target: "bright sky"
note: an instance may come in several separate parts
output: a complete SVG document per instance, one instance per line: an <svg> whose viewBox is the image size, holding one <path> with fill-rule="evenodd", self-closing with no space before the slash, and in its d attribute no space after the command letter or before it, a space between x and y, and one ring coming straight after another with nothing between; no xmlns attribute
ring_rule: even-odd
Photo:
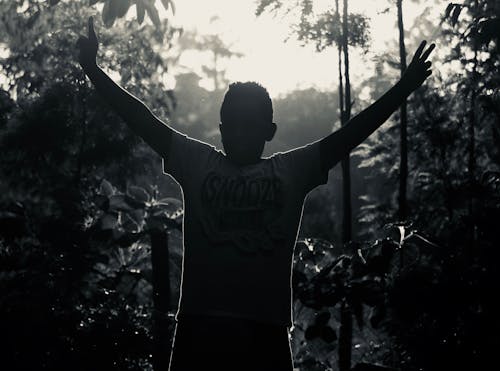
<svg viewBox="0 0 500 371"><path fill-rule="evenodd" d="M331 48L320 53L316 52L313 44L302 47L291 32L291 23L297 19L270 16L267 12L259 17L255 16L256 0L175 0L176 16L166 13L159 0L156 5L162 17L169 17L174 25L203 34L217 34L236 51L245 54L242 58L228 60L221 68L225 69L227 78L232 81L258 81L268 89L272 97L284 94L289 91L299 88L315 87L322 90L333 90L337 88L337 51ZM371 46L368 54L364 57L351 48L351 78L353 85L372 75L374 70L371 60L382 53L388 50L388 44L397 45L398 36L395 7L388 13L382 11L395 3L391 0L349 0L349 11L363 13L370 18L371 36ZM447 2L434 0L405 0L403 12L408 44L409 31L416 18L420 16L426 7L432 8L431 17L436 19L444 12ZM184 52L180 60L180 65L170 69L169 75L191 70L201 73L201 65L210 63L210 53ZM314 10L320 12L334 5L334 0L314 0ZM204 87L210 88L212 83L208 79L201 82ZM174 80L169 78L168 84L171 89L175 86ZM129 15L135 17L135 7L131 7ZM437 34L438 26L435 20L435 29L428 32ZM394 50L395 58L398 59L398 51ZM0 48L0 56L6 52ZM408 50L409 56L414 51ZM365 89L362 93L369 94ZM284 42L289 35L289 40Z"/></svg>
<svg viewBox="0 0 500 371"><path fill-rule="evenodd" d="M254 80L263 84L273 97L294 89L314 86L323 90L334 90L337 85L337 52L331 48L320 53L316 52L312 44L302 48L293 34L286 43L284 41L290 33L290 18L273 18L269 13L255 18L256 0L212 0L208 1L190 0L176 0L177 11L172 23L188 29L194 29L201 33L216 33L236 50L245 54L243 58L231 60L225 65L226 75L231 81L240 80ZM387 44L398 39L395 8L385 14L381 12L395 2L387 0L349 0L350 11L363 13L370 18L372 43L368 55L364 57L353 51L351 59L351 78L354 83L374 73L370 59L387 50ZM427 6L432 6L434 16L443 12L446 2L436 6L434 0L421 0L418 4L413 1L405 0L403 9L406 32ZM184 54L179 62L198 72L205 59L209 64L208 57L193 52ZM314 0L314 9L321 11L334 4L334 0ZM218 16L218 21L211 22L212 16ZM211 84L207 81L201 81L207 88ZM396 50L395 58L399 58Z"/></svg>

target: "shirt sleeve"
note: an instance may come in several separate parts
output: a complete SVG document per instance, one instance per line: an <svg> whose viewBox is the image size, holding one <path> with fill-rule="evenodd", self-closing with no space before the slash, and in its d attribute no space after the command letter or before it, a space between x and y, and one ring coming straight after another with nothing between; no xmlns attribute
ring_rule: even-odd
<svg viewBox="0 0 500 371"><path fill-rule="evenodd" d="M328 183L328 170L323 168L321 161L320 140L301 147L296 148L286 152L280 153L280 159L283 169L290 174L296 186L301 188L305 195L306 194L317 186Z"/></svg>
<svg viewBox="0 0 500 371"><path fill-rule="evenodd" d="M163 172L170 175L183 187L188 180L194 177L193 175L205 168L210 158L216 151L215 147L208 144L189 137L176 131L172 131L168 157L162 159L163 165Z"/></svg>

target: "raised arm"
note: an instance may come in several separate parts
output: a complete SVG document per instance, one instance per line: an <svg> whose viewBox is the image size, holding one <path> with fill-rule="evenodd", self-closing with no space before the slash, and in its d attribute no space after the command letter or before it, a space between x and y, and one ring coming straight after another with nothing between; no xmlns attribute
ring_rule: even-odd
<svg viewBox="0 0 500 371"><path fill-rule="evenodd" d="M423 41L420 45L407 69L399 81L379 99L367 108L349 120L347 124L341 128L320 141L320 146L322 165L323 169L329 169L350 153L350 151L361 143L390 117L390 116L404 101L413 91L420 87L431 73L430 67L432 62L426 61L436 44L432 44L424 51L427 41Z"/></svg>
<svg viewBox="0 0 500 371"><path fill-rule="evenodd" d="M93 19L91 16L88 21L88 37L81 36L77 43L79 50L79 62L87 76L88 76L100 94L120 117L124 120L135 133L143 138L146 143L162 157L167 157L172 133L173 129L156 117L143 102L122 88L117 84L97 65L96 58L98 47L98 42L93 25Z"/></svg>

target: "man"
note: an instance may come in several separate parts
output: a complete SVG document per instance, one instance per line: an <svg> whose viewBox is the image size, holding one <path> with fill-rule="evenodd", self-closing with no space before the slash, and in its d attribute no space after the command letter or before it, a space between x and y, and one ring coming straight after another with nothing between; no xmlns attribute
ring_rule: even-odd
<svg viewBox="0 0 500 371"><path fill-rule="evenodd" d="M291 371L293 366L288 333L292 316L291 273L293 253L305 197L314 187L327 182L329 170L389 118L399 105L431 75L429 57L434 45L424 51L426 43L422 42L401 80L377 101L354 117L341 129L312 144L266 158L261 157L265 143L272 140L278 126L273 121L272 102L266 90L255 82L231 84L222 102L220 129L224 153L207 144L187 137L171 128L154 115L143 103L113 82L96 64L98 43L91 17L88 24L88 37L81 37L78 41L80 64L99 92L130 127L164 159L164 171L173 176L182 188L185 208L183 232L184 252L180 303L176 318L177 322L170 371L206 369L223 370L258 370Z"/></svg>

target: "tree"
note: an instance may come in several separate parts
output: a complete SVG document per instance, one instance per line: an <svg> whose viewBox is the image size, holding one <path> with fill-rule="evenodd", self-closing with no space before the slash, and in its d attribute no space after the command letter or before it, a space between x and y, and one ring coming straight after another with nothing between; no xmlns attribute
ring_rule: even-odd
<svg viewBox="0 0 500 371"><path fill-rule="evenodd" d="M214 90L216 91L224 90L228 82L225 75L225 71L221 67L221 62L233 58L241 58L243 53L234 50L234 45L227 45L223 40L220 34L216 33L205 35L200 35L193 31L185 31L179 39L179 46L180 52L191 50L197 51L201 53L208 51L211 55L211 65L202 65L203 73L212 80ZM218 21L218 17L212 17L211 22L212 24Z"/></svg>
<svg viewBox="0 0 500 371"><path fill-rule="evenodd" d="M308 0L302 0L297 2L301 9L300 20L297 32L298 39L307 42L312 42L316 44L316 48L319 52L328 46L336 44L339 52L339 104L341 125L345 125L351 117L352 106L349 70L349 45L365 46L368 39L367 32L368 28L366 18L360 15L350 15L348 11L348 1L344 0L342 21L340 21L339 5L337 0L335 12L329 11L315 18L312 1ZM347 301L343 301L340 310L341 320L338 351L339 355L338 362L340 371L350 370L351 364L352 332L352 309ZM341 161L342 169L343 195L343 215L342 240L345 245L352 240L351 180L349 156ZM268 8L274 6L273 11L277 11L283 5L279 2L261 1L258 6L256 13L260 14ZM343 54L344 71L342 75L342 61L341 54ZM293 6L289 5L287 11L291 11Z"/></svg>
<svg viewBox="0 0 500 371"><path fill-rule="evenodd" d="M153 347L151 331L152 285L150 254L151 243L143 233L148 214L163 213L162 207L154 212L145 205L165 197L160 194L175 193L174 183L158 177L159 160L109 109L86 83L74 55L76 37L82 28L80 22L90 10L80 2L62 2L51 9L33 1L21 14L16 11L21 2L1 2L1 37L9 52L0 70L9 83L8 94L2 92L0 138L2 147L1 164L0 263L9 274L0 276L0 284L5 295L0 305L2 333L9 338L3 365L8 368L63 370L70 364L81 369L105 368L127 370L150 370ZM152 109L166 116L172 101L155 75L166 70L168 63L156 51L153 25L144 25L139 33L137 23L123 20L112 29L103 31L100 37L112 52L102 55L103 64L119 71L123 84L145 100ZM172 233L169 256L176 255L171 279L180 272L180 235ZM158 183L160 190L148 189L150 183Z"/></svg>
<svg viewBox="0 0 500 371"><path fill-rule="evenodd" d="M349 14L347 7L347 1L343 2L343 14L341 19L337 1L335 11L328 11L322 14L315 14L312 0L298 0L293 4L288 4L283 11L290 14L295 9L299 9L299 15L300 20L295 27L298 40L307 43L314 43L318 52L320 52L329 46L336 45L339 52L339 89L344 89L338 98L344 101L339 105L341 126L349 120L352 109L351 90L349 74L349 54L348 47L353 46L366 48L368 40L368 21L362 14ZM350 171L349 158L342 160L343 186L343 226L342 241L347 244L352 238L352 224ZM268 10L276 14L284 7L280 1L259 1L255 14L259 15ZM343 53L344 70L342 74L342 62L340 52ZM345 84L341 80L345 78Z"/></svg>
<svg viewBox="0 0 500 371"><path fill-rule="evenodd" d="M498 56L498 44L500 36L498 29L500 22L500 9L497 3L493 1L466 0L461 3L451 3L447 6L444 17L454 29L449 32L454 34L458 39L455 49L458 53L466 48L472 52L472 58L463 57L459 58L465 69L468 84L461 84L461 92L470 105L466 114L469 118L468 127L468 164L467 164L469 195L468 213L472 222L476 213L474 205L477 198L477 165L478 161L477 146L477 134L479 130L479 112L481 108L487 108L489 112L497 99L490 89L498 86L498 79L491 75L491 70L498 63L498 58L481 58L478 53L485 52L491 56ZM476 227L473 221L470 226L469 238L474 245ZM479 100L486 103L483 107L479 107ZM462 24L466 24L464 29L457 27ZM459 18L466 12L465 19ZM496 113L498 122L498 113Z"/></svg>
<svg viewBox="0 0 500 371"><path fill-rule="evenodd" d="M99 3L103 3L104 5L102 11L102 21L106 27L112 27L116 19L123 18L134 4L136 8L136 18L139 24L143 23L146 13L157 29L161 29L161 23L158 11L155 6L155 0L89 0L89 6L93 6ZM175 3L171 0L161 0L163 6L166 11L170 10L175 14ZM49 0L48 3L52 6L58 4L61 0Z"/></svg>
<svg viewBox="0 0 500 371"><path fill-rule="evenodd" d="M400 165L398 205L399 219L401 220L405 220L407 216L407 182L408 172L407 125L408 121L407 112L407 101L405 100L401 106L400 111ZM402 6L403 0L397 0L397 12L399 36L400 71L402 76L406 69L406 56L405 39L403 19L403 11Z"/></svg>
<svg viewBox="0 0 500 371"><path fill-rule="evenodd" d="M409 100L408 113L414 124L408 127L409 188L409 218L417 228L425 228L440 247L418 250L419 259L407 258L388 292L387 308L391 321L387 329L394 338L400 354L404 354L406 359L401 365L405 369L414 370L423 369L432 370L462 368L484 368L493 357L497 337L498 319L492 314L498 311L497 304L492 302L490 294L498 289L496 274L498 267L498 237L491 222L498 219L499 189L494 184L499 180L498 133L499 123L497 90L500 82L496 70L500 64L498 46L498 22L500 12L496 1L468 1L449 5L443 17L447 21L442 23L438 43L448 45L447 56L432 84L423 87ZM370 138L375 147L364 146L362 150L370 151L363 163L387 174L391 182L397 182L397 169L392 158L396 158L396 126L392 125ZM388 222L397 214L398 204L381 192L372 196L373 208L364 210L372 221ZM426 24L416 24L413 28L429 29Z"/></svg>

